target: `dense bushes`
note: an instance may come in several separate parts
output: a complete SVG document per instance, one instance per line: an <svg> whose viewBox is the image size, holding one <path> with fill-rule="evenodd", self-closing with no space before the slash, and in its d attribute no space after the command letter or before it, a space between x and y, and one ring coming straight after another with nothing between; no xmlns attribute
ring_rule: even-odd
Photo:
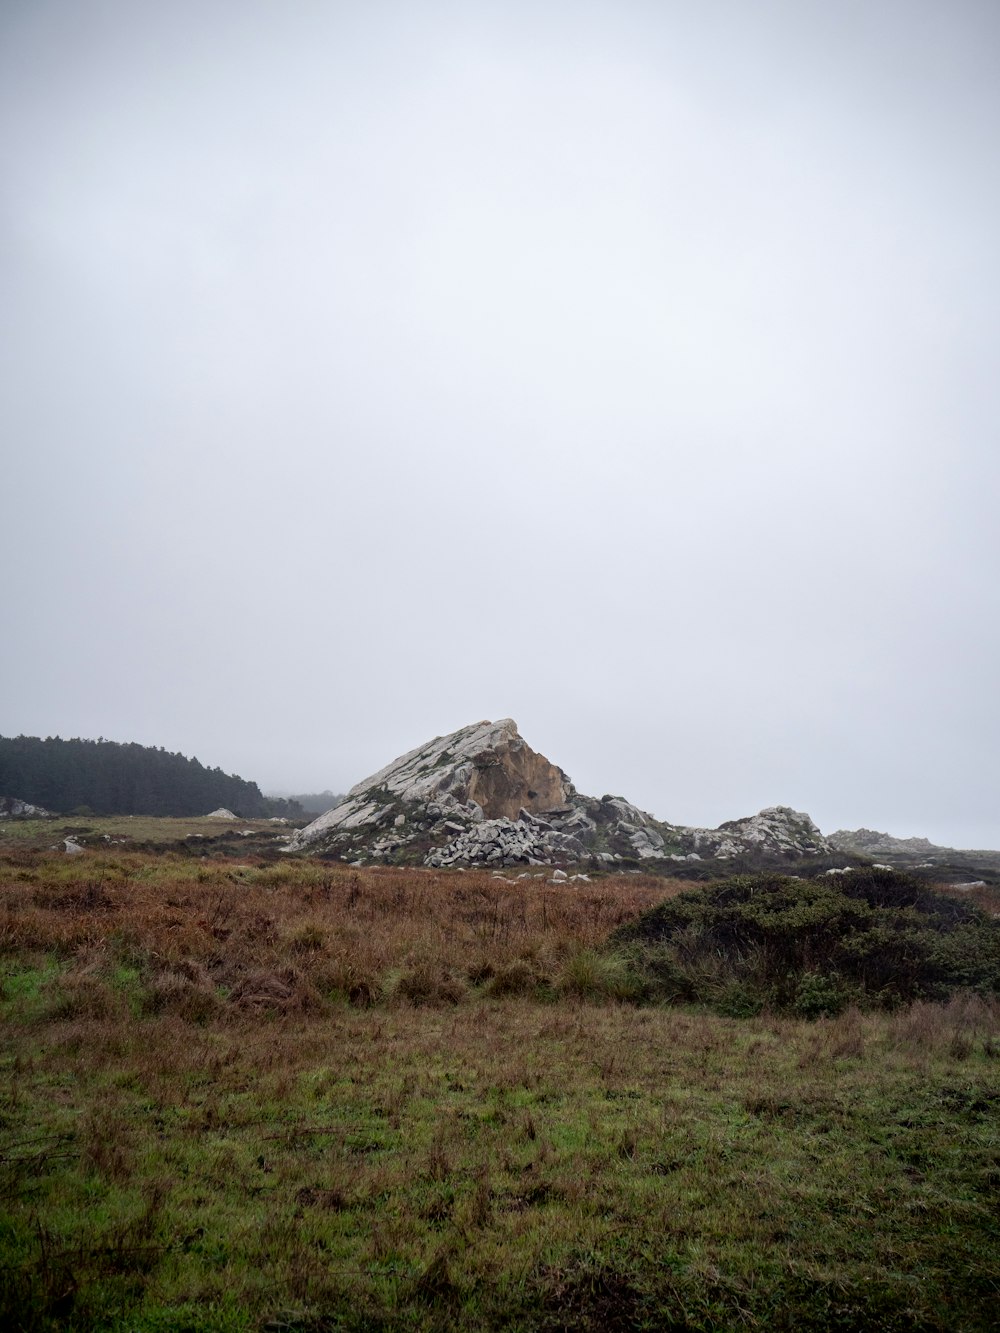
<svg viewBox="0 0 1000 1333"><path fill-rule="evenodd" d="M733 1015L751 1014L766 1006L811 1017L837 1013L851 1003L887 1007L917 999L944 999L960 988L986 993L1000 990L1000 923L973 906L942 895L906 874L868 868L840 876L807 880L771 875L741 876L668 900L616 932L611 941L615 948L627 947L633 966L652 992L664 998L704 1002Z"/></svg>

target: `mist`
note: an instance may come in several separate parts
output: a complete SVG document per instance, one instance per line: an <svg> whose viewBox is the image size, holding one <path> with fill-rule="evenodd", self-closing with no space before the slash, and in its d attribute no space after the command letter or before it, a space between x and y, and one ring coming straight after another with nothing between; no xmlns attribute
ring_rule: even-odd
<svg viewBox="0 0 1000 1333"><path fill-rule="evenodd" d="M622 3L285 5L219 0L158 6L36 0L0 13L0 340L0 417L4 450L2 732L134 740L184 752L279 791L344 790L403 751L480 718L515 717L523 736L591 794L615 792L671 822L710 826L778 802L808 811L825 831L862 825L964 847L1000 847L993 767L998 745L998 559L1000 11L986 3Z"/></svg>

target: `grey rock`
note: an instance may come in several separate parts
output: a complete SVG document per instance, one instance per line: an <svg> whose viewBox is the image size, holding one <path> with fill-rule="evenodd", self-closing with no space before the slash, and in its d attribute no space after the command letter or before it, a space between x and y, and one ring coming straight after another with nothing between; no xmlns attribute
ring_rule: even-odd
<svg viewBox="0 0 1000 1333"><path fill-rule="evenodd" d="M564 772L525 744L511 719L479 722L416 748L352 787L341 803L289 837L286 851L328 851L346 856L376 855L388 859L402 855L417 837L426 848L425 864L432 867L518 863L541 865L595 858L605 867L616 867L623 859L654 862L749 856L796 858L829 853L832 847L808 816L781 805L712 829L678 827L659 820L620 796L606 795L599 800L579 794ZM391 841L384 836L386 824L394 829Z"/></svg>
<svg viewBox="0 0 1000 1333"><path fill-rule="evenodd" d="M49 811L41 807L14 797L0 797L0 820L11 818L21 819L38 818L48 818L52 817Z"/></svg>
<svg viewBox="0 0 1000 1333"><path fill-rule="evenodd" d="M915 855L952 850L937 847L926 838L920 837L898 838L888 834L865 828L852 831L838 830L830 835L828 840L835 849L866 855L892 853Z"/></svg>

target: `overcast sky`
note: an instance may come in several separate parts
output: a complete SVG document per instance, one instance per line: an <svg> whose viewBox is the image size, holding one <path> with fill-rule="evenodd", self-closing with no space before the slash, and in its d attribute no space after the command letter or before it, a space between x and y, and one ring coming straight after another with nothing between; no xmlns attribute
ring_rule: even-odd
<svg viewBox="0 0 1000 1333"><path fill-rule="evenodd" d="M956 845L999 847L1000 611L1000 8L994 0L498 0L494 3L297 0L6 0L0 8L0 438L2 445L0 732L135 740L184 752L277 790L342 789L422 741L483 718L515 717L524 736L591 794L620 793L663 819L710 825L780 802L809 811L824 830L863 825Z"/></svg>

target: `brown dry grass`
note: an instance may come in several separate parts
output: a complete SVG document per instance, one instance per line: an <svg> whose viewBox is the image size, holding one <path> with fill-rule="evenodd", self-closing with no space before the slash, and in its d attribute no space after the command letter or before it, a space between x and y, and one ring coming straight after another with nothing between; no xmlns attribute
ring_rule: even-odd
<svg viewBox="0 0 1000 1333"><path fill-rule="evenodd" d="M363 1006L384 998L415 1003L457 1003L470 985L487 987L495 994L522 993L557 981L570 959L601 944L613 929L685 885L632 874L595 883L551 884L544 875L511 882L480 872L463 873L394 868L353 869L316 863L207 863L138 853L113 857L96 854L71 861L53 855L8 858L0 890L0 954L53 956L70 964L61 981L64 1003L110 1011L114 1000L100 990L116 966L139 969L145 986L143 1005L153 1012L171 1012L202 1020L221 1007L306 1012L334 998Z"/></svg>
<svg viewBox="0 0 1000 1333"><path fill-rule="evenodd" d="M814 1022L766 1014L744 1021L683 1008L614 1003L622 983L599 948L611 930L686 885L630 875L588 884L510 883L487 874L333 867L316 862L196 861L170 855L13 856L0 863L0 1018L6 1017L0 1073L0 1325L36 1330L103 1327L111 1333L246 1333L250 1329L455 1329L758 1328L986 1329L994 1326L1000 1166L995 1137L1000 1005L972 997L885 1014L850 1011Z"/></svg>
<svg viewBox="0 0 1000 1333"><path fill-rule="evenodd" d="M982 883L970 888L963 888L951 883L942 883L937 886L941 892L960 901L970 903L989 915L1000 916L1000 887L993 884Z"/></svg>

